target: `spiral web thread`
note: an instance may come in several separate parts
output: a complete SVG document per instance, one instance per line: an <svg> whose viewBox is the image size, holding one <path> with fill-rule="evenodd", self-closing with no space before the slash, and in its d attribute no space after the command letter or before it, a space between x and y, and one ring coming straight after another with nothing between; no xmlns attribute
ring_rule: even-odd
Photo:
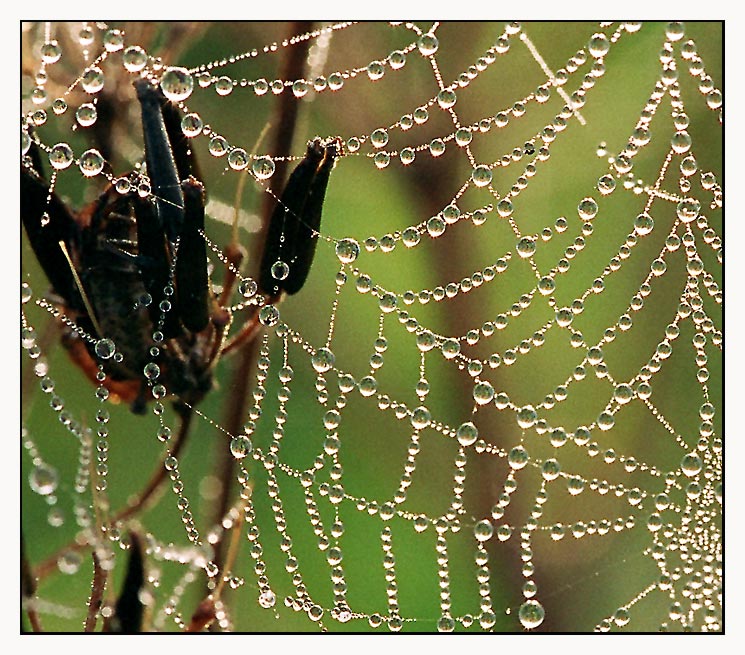
<svg viewBox="0 0 745 655"><path fill-rule="evenodd" d="M33 138L53 166L52 186L60 188L66 176L106 177L121 190L151 191L145 173L117 176L94 148L76 154L66 142L46 141L45 130L61 116L77 113L75 131L86 125L110 68L130 79L148 74L179 102L197 155L225 159L225 175L249 170L258 189L267 191L274 160L231 135L222 135L188 105L201 94L251 96L333 94L352 82L372 85L385 76L405 75L415 57L424 60L437 87L393 124L376 124L364 133L341 134L345 152L331 178L330 195L349 158L362 158L379 177L455 152L464 163L450 202L434 215L400 216L389 233L345 234L343 224L326 211L319 248L337 255L332 296L313 300L313 333L285 318L284 306L262 308L258 366L244 435L227 434L216 414L197 407L198 420L220 433L235 459L240 500L218 527L196 525L197 484L180 476L181 459L168 450L173 429L155 354L145 370L155 401L150 407L188 543L165 542L151 525L147 535L153 629L185 628L190 614L183 597L207 578L234 589L216 615L220 628L251 630L254 607L281 617L307 614L307 629L474 630L722 630L722 441L716 424L722 386L714 378L721 365L721 171L702 167L690 113L721 144L722 96L682 23L652 25L600 23L563 66L553 71L531 37L531 24L496 25L491 45L452 81L440 71L449 52L438 38L442 25L380 24L403 38L399 49L359 65L324 73L324 47L363 27L343 22L192 68L172 70L178 61L156 61L122 29L95 23L30 26L37 74L21 130L24 154ZM31 488L47 500L51 526L64 524L65 503L73 507L77 527L110 567L125 556L110 549L113 542L126 547L126 523L106 525L110 441L116 438L117 412L103 383L96 389L95 432L86 424L85 411L63 403L55 375L33 323L49 312L96 346L105 382L104 362L116 354L116 343L89 334L22 282L22 343L53 411L74 438L78 464L68 481L45 455L45 437L22 428ZM528 196L567 140L587 129L595 115L593 93L613 64L616 49L629 48L649 30L658 38L656 74L617 153L598 145L595 160L606 168L575 200L576 214L553 215L537 230ZM410 291L406 263L426 244L446 251L451 233L468 229L488 247L489 261L466 258L466 276ZM466 122L458 111L477 80L519 49L543 78L534 91L500 106L499 93L480 104L481 115ZM309 58L318 70L309 80L258 80L222 74L255 57L271 56L308 39L319 45ZM219 570L211 558L210 543L236 530L242 534L244 556L232 570ZM559 605L606 589L608 598L573 622L551 618ZM508 373L526 360L543 369L552 391L520 387ZM347 304L362 308L373 327L353 337L355 355L345 358ZM235 316L262 303L252 279L237 270L242 298L230 308ZM460 311L465 296L472 299L465 330L455 333L434 315ZM41 613L80 619L74 609L39 594L34 602ZM54 89L53 67L68 59L80 63L83 72ZM511 134L545 106L556 110L528 137ZM604 556L562 577L574 547L585 557L599 548ZM82 554L72 549L57 561L62 573L80 575ZM657 400L658 389L676 387L693 413ZM636 280L623 301L601 306L623 276ZM432 402L465 389L465 414ZM74 33L80 51L59 55L59 31ZM419 363L407 393L401 384L406 356ZM228 262L207 225L206 235L213 263ZM639 210L618 212L612 201L619 196L635 196ZM393 279L379 262L396 255L402 275ZM636 324L652 313L663 314L643 338ZM444 118L431 139L418 136L435 115ZM305 425L294 419L299 396L310 416ZM490 143L495 156L481 158L478 143ZM615 237L600 234L603 221L616 225ZM377 466L385 466L382 485L371 481ZM503 282L516 269L524 274L517 283ZM624 586L627 571L643 571ZM174 580L162 571L181 569Z"/></svg>

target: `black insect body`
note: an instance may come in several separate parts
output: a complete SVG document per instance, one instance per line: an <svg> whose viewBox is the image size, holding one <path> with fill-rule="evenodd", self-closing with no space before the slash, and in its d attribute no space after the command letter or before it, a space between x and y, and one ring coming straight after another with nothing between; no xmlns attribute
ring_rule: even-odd
<svg viewBox="0 0 745 655"><path fill-rule="evenodd" d="M307 278L315 252L321 220L322 207L330 174L337 158L341 152L341 143L338 138L326 143L317 138L308 143L306 156L290 175L280 201L276 206L272 216L261 266L260 282L265 294L276 295L282 292L294 295L302 288Z"/></svg>
<svg viewBox="0 0 745 655"><path fill-rule="evenodd" d="M33 250L52 287L52 299L64 318L62 340L75 363L95 382L101 363L107 375L103 383L115 398L131 404L133 411L142 412L151 394L150 385L161 384L178 400L194 406L211 389L214 365L223 353L252 338L260 327L256 311L238 333L227 339L232 316L219 302L227 302L228 289L218 298L208 278L208 262L204 237L205 193L198 166L182 132L180 112L150 81L142 79L134 83L141 108L147 173L151 194L140 194L137 182L124 192L110 185L96 200L79 212L67 207L43 177L39 146L35 142L21 164L21 218ZM271 278L272 263L262 265L260 285L271 303L277 303L284 293L296 293L303 286L313 259L328 178L339 149L337 139L325 146L318 138L309 144L307 154L291 175L271 222L263 262L287 258L291 273L282 280Z"/></svg>

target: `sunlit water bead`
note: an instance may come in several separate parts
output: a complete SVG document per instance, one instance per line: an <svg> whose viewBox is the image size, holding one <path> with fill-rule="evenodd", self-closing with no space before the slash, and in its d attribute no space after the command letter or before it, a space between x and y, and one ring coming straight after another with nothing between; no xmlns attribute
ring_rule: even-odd
<svg viewBox="0 0 745 655"><path fill-rule="evenodd" d="M312 356L311 361L313 368L319 373L323 373L329 371L334 365L335 361L335 357L333 353L330 349L324 347L318 349Z"/></svg>
<svg viewBox="0 0 745 655"><path fill-rule="evenodd" d="M598 189L602 195L609 195L614 191L616 187L616 183L615 178L611 175L607 174L599 178L597 185Z"/></svg>
<svg viewBox="0 0 745 655"><path fill-rule="evenodd" d="M67 168L74 162L74 154L68 143L58 143L52 147L49 153L49 160L52 167L58 170L62 170Z"/></svg>
<svg viewBox="0 0 745 655"><path fill-rule="evenodd" d="M193 138L201 134L204 127L203 121L199 114L194 112L192 112L183 116L181 123L181 132L188 138Z"/></svg>
<svg viewBox="0 0 745 655"><path fill-rule="evenodd" d="M337 258L344 264L350 264L356 260L360 253L360 248L359 244L355 239L349 238L344 238L335 243L335 251Z"/></svg>
<svg viewBox="0 0 745 655"><path fill-rule="evenodd" d="M133 73L141 71L146 65L148 61L148 55L144 49L138 45L134 45L125 49L125 50L122 56L122 62L125 69L130 72Z"/></svg>
<svg viewBox="0 0 745 655"><path fill-rule="evenodd" d="M266 327L271 327L278 324L280 317L280 311L273 305L265 305L259 311L259 322Z"/></svg>
<svg viewBox="0 0 745 655"><path fill-rule="evenodd" d="M698 217L700 210L700 205L699 201L693 198L685 198L677 204L676 211L678 218L684 223L691 223Z"/></svg>
<svg viewBox="0 0 745 655"><path fill-rule="evenodd" d="M239 435L232 438L230 444L230 450L232 455L237 459L243 459L252 452L252 443L248 436L244 435Z"/></svg>
<svg viewBox="0 0 745 655"><path fill-rule="evenodd" d="M99 92L104 88L105 76L102 70L98 66L94 66L85 71L81 79L81 85L84 91L90 94L94 94Z"/></svg>
<svg viewBox="0 0 745 655"><path fill-rule="evenodd" d="M680 464L683 474L689 477L696 477L702 471L703 463L700 457L694 452L686 454L682 459Z"/></svg>
<svg viewBox="0 0 745 655"><path fill-rule="evenodd" d="M475 524L473 532L477 541L482 543L490 540L495 532L492 523L488 520L484 519L484 520L479 521Z"/></svg>
<svg viewBox="0 0 745 655"><path fill-rule="evenodd" d="M97 356L98 357L103 360L109 360L115 353L115 343L110 339L106 338L102 338L95 343L94 350Z"/></svg>
<svg viewBox="0 0 745 655"><path fill-rule="evenodd" d="M472 392L474 401L479 405L484 405L489 403L494 399L495 391L492 385L489 381L482 381L475 384Z"/></svg>
<svg viewBox="0 0 745 655"><path fill-rule="evenodd" d="M248 166L249 160L247 152L242 148L233 148L228 155L228 165L234 170L238 171L243 170Z"/></svg>
<svg viewBox="0 0 745 655"><path fill-rule="evenodd" d="M378 128L373 131L370 136L370 140L373 147L377 148L381 148L388 144L389 138L387 130L383 128Z"/></svg>
<svg viewBox="0 0 745 655"><path fill-rule="evenodd" d="M431 413L427 407L423 406L420 406L412 410L410 418L411 423L415 430L421 430L429 426L431 422Z"/></svg>
<svg viewBox="0 0 745 655"><path fill-rule="evenodd" d="M596 201L591 197L585 197L578 205L578 216L584 221L590 221L596 217L598 210L598 206Z"/></svg>
<svg viewBox="0 0 745 655"><path fill-rule="evenodd" d="M473 169L471 178L475 186L482 187L489 185L491 183L493 175L491 169L486 165L478 165Z"/></svg>
<svg viewBox="0 0 745 655"><path fill-rule="evenodd" d="M654 229L654 219L646 212L641 212L636 218L634 224L634 230L637 235L642 236L649 234Z"/></svg>
<svg viewBox="0 0 745 655"><path fill-rule="evenodd" d="M268 179L273 176L276 167L273 159L268 156L262 156L255 159L252 165L252 171L256 178L260 180Z"/></svg>
<svg viewBox="0 0 745 655"><path fill-rule="evenodd" d="M597 59L604 57L610 49L610 43L606 35L602 33L593 34L588 43L588 50L591 56Z"/></svg>
<svg viewBox="0 0 745 655"><path fill-rule="evenodd" d="M36 493L43 496L49 496L54 493L58 485L59 476L56 469L42 462L34 465L29 475L29 487Z"/></svg>
<svg viewBox="0 0 745 655"><path fill-rule="evenodd" d="M78 572L83 562L83 555L78 551L70 550L61 554L57 560L57 567L60 572L67 575L73 575Z"/></svg>
<svg viewBox="0 0 745 655"><path fill-rule="evenodd" d="M684 130L675 132L671 139L671 147L676 153L681 154L688 152L692 144L692 140L690 134Z"/></svg>
<svg viewBox="0 0 745 655"><path fill-rule="evenodd" d="M450 89L442 89L437 95L437 102L439 106L443 109L448 109L452 107L456 104L457 100L457 96L454 90Z"/></svg>
<svg viewBox="0 0 745 655"><path fill-rule="evenodd" d="M103 171L105 163L105 159L97 149L89 149L82 154L79 160L79 167L82 173L86 177L94 177Z"/></svg>
<svg viewBox="0 0 745 655"><path fill-rule="evenodd" d="M161 90L166 97L173 102L180 102L187 99L192 94L194 87L194 81L192 76L187 69L180 67L169 67L163 74L160 82Z"/></svg>
<svg viewBox="0 0 745 655"><path fill-rule="evenodd" d="M271 266L270 270L272 277L276 280L284 280L288 277L290 272L290 268L288 264L281 260L277 260Z"/></svg>
<svg viewBox="0 0 745 655"><path fill-rule="evenodd" d="M527 601L520 606L518 614L520 622L525 629L530 630L539 627L545 618L545 610L539 601L531 599Z"/></svg>
<svg viewBox="0 0 745 655"><path fill-rule="evenodd" d="M439 46L439 42L436 36L431 33L426 33L421 35L417 42L417 46L421 55L425 57L429 57L433 55L437 52Z"/></svg>
<svg viewBox="0 0 745 655"><path fill-rule="evenodd" d="M478 440L478 428L471 422L465 422L459 426L456 432L456 438L461 446L466 447L473 445Z"/></svg>
<svg viewBox="0 0 745 655"><path fill-rule="evenodd" d="M56 40L51 40L42 44L40 51L41 57L44 64L55 64L61 57L63 51Z"/></svg>
<svg viewBox="0 0 745 655"><path fill-rule="evenodd" d="M516 417L517 422L520 427L524 429L528 429L534 425L538 419L537 413L535 409L532 405L525 405L518 410Z"/></svg>
<svg viewBox="0 0 745 655"><path fill-rule="evenodd" d="M516 248L517 254L522 258L529 258L535 254L537 245L534 237L527 236L521 238L518 242Z"/></svg>
<svg viewBox="0 0 745 655"><path fill-rule="evenodd" d="M77 123L82 127L88 127L96 123L97 117L97 111L96 106L92 103L83 103L76 109L75 115Z"/></svg>

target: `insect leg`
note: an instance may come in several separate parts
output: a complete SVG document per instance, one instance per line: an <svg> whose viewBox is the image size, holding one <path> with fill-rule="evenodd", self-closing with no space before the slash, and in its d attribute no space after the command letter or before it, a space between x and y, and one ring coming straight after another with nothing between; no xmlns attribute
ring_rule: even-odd
<svg viewBox="0 0 745 655"><path fill-rule="evenodd" d="M204 209L204 186L192 176L182 182L182 187L185 203L185 215L178 248L176 264L176 285L180 318L185 327L193 332L199 332L207 327L209 320L209 282L207 272L207 256L205 242L203 236L205 214Z"/></svg>
<svg viewBox="0 0 745 655"><path fill-rule="evenodd" d="M147 80L142 79L134 82L141 108L145 151L148 172L152 185L152 192L156 199L157 213L167 237L174 244L182 229L184 210L184 201L178 172L161 107L160 92Z"/></svg>
<svg viewBox="0 0 745 655"><path fill-rule="evenodd" d="M40 173L21 164L21 218L32 248L49 281L54 289L72 309L84 312L85 306L65 255L59 244L63 241L69 253L79 253L81 235L79 226L74 216L54 191L50 194L49 183L41 177ZM32 160L40 161L38 152L34 152ZM42 217L46 214L45 225L42 225Z"/></svg>

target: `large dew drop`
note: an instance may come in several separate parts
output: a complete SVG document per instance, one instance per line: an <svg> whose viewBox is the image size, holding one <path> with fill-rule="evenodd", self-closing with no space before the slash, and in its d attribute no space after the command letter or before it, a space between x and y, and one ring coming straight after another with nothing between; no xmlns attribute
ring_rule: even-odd
<svg viewBox="0 0 745 655"><path fill-rule="evenodd" d="M187 69L180 67L168 67L161 79L161 89L166 98L174 102L179 102L185 100L192 94L194 86L193 78Z"/></svg>
<svg viewBox="0 0 745 655"><path fill-rule="evenodd" d="M356 240L349 238L344 238L337 242L335 247L335 251L338 258L342 263L347 264L354 262L360 253L360 246Z"/></svg>
<svg viewBox="0 0 745 655"><path fill-rule="evenodd" d="M33 491L40 495L47 496L51 494L56 490L58 483L58 475L57 470L46 464L40 463L35 466L29 475L29 485Z"/></svg>
<svg viewBox="0 0 745 655"><path fill-rule="evenodd" d="M537 600L529 600L521 605L519 611L519 618L521 623L524 628L529 630L534 629L541 625L545 617L545 611L542 605Z"/></svg>

